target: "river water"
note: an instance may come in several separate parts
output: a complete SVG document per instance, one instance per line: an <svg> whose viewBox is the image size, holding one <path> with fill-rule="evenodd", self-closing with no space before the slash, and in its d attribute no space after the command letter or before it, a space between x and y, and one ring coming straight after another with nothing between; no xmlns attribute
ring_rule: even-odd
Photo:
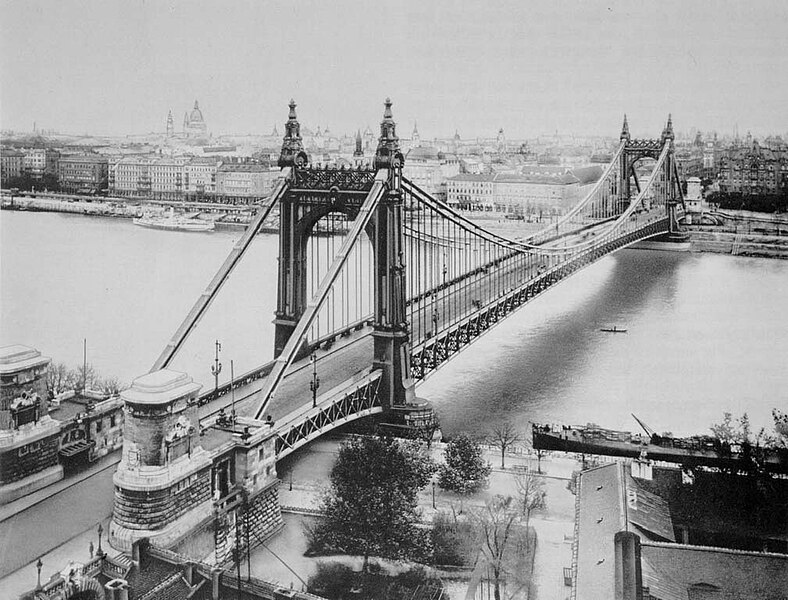
<svg viewBox="0 0 788 600"><path fill-rule="evenodd" d="M506 420L526 431L529 422L594 423L610 428L637 429L632 412L658 432L702 433L726 411L749 414L755 426L771 425L770 409L788 407L788 319L784 318L788 291L788 262L721 255L624 250L599 261L535 300L456 357L419 387L419 395L433 401L445 433L483 431ZM136 227L128 221L70 215L3 211L0 216L0 343L23 343L73 367L82 362L82 338L87 339L88 359L101 374L128 382L147 371L241 234L233 232L202 234L156 231ZM277 236L260 235L172 366L210 387L215 338L222 342L223 381L229 378L231 358L237 375L272 359L277 253ZM629 330L618 334L600 332L601 327L615 326Z"/></svg>

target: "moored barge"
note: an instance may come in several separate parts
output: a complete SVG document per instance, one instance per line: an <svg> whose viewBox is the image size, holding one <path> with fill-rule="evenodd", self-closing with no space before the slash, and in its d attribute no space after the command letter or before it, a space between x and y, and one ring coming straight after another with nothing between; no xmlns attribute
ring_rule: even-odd
<svg viewBox="0 0 788 600"><path fill-rule="evenodd" d="M788 448L778 448L726 443L713 436L695 436L679 438L653 433L647 435L606 429L594 424L583 426L534 424L532 425L533 449L634 458L676 463L686 467L705 466L737 471L761 470L773 474L788 474Z"/></svg>

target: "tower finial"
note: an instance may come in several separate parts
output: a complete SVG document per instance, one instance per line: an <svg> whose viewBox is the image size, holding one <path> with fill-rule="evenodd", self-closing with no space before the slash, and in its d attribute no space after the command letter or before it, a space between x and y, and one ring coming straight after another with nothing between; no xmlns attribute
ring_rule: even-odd
<svg viewBox="0 0 788 600"><path fill-rule="evenodd" d="M300 130L300 125L297 119L295 101L291 99L289 105L289 111L288 120L285 125L285 133L278 163L279 168L290 167L304 167L309 163L308 155L304 152Z"/></svg>
<svg viewBox="0 0 788 600"><path fill-rule="evenodd" d="M380 136L374 162L374 169L403 167L404 159L399 149L399 140L396 134L396 127L391 109L392 103L389 97L385 99L384 106L385 106L383 118L380 127Z"/></svg>
<svg viewBox="0 0 788 600"><path fill-rule="evenodd" d="M662 141L664 145L665 140L670 140L671 142L675 140L675 137L673 129L672 119L672 115L669 114L667 122L662 134Z"/></svg>
<svg viewBox="0 0 788 600"><path fill-rule="evenodd" d="M624 114L622 129L620 137L620 140L625 140L630 141L631 139L628 122L626 114Z"/></svg>

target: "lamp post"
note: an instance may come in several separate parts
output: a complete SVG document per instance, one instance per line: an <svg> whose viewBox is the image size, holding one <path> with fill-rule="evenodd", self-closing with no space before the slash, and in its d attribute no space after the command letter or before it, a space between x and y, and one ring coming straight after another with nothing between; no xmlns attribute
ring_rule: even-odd
<svg viewBox="0 0 788 600"><path fill-rule="evenodd" d="M312 393L313 407L316 407L316 400L317 392L320 386L320 380L316 372L316 357L314 353L313 353L310 358L313 367L312 380L310 383L310 389Z"/></svg>
<svg viewBox="0 0 788 600"><path fill-rule="evenodd" d="M40 589L42 587L41 584L41 572L43 565L43 563L40 557L39 557L36 564L37 572L37 584L36 589Z"/></svg>
<svg viewBox="0 0 788 600"><path fill-rule="evenodd" d="M432 505L433 509L436 509L435 488L436 486L435 481L432 481Z"/></svg>
<svg viewBox="0 0 788 600"><path fill-rule="evenodd" d="M220 373L222 369L222 365L219 361L219 353L221 350L221 344L217 339L215 342L215 359L214 364L211 368L211 372L214 377L215 381L215 395L218 396L218 378Z"/></svg>
<svg viewBox="0 0 788 600"><path fill-rule="evenodd" d="M103 528L100 522L98 525L97 531L98 535L98 547L96 553L96 555L100 557L104 554L102 549L101 540L103 532Z"/></svg>

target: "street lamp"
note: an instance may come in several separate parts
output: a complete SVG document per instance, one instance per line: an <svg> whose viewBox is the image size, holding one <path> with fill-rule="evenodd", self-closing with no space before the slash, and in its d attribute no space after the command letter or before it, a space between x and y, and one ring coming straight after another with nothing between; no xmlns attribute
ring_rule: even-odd
<svg viewBox="0 0 788 600"><path fill-rule="evenodd" d="M435 486L436 487L435 481L432 481L432 505L433 509L436 509L435 490Z"/></svg>
<svg viewBox="0 0 788 600"><path fill-rule="evenodd" d="M211 368L211 372L214 377L215 381L215 395L218 396L218 378L220 373L222 369L222 365L219 361L219 353L221 350L221 344L217 339L215 342L215 361Z"/></svg>
<svg viewBox="0 0 788 600"><path fill-rule="evenodd" d="M41 588L41 572L43 565L43 563L40 557L39 557L36 564L37 572L37 584L36 588L37 590Z"/></svg>
<svg viewBox="0 0 788 600"><path fill-rule="evenodd" d="M98 525L97 531L98 535L98 548L96 554L96 555L100 557L104 554L102 549L101 540L103 532L103 528L100 522Z"/></svg>
<svg viewBox="0 0 788 600"><path fill-rule="evenodd" d="M310 383L310 389L312 393L313 407L316 407L316 400L317 392L320 386L320 380L316 372L316 355L313 353L310 358L313 367L312 380Z"/></svg>

